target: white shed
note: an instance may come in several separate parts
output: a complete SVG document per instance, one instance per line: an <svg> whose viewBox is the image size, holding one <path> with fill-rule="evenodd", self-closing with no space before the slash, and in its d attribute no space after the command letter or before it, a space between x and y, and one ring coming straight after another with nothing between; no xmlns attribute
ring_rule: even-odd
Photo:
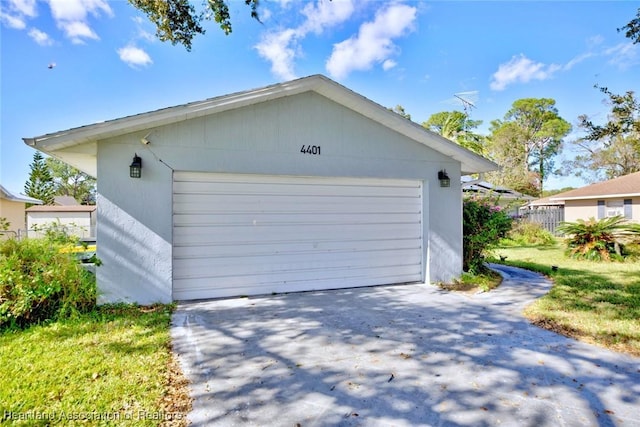
<svg viewBox="0 0 640 427"><path fill-rule="evenodd" d="M41 237L49 227L56 227L68 233L83 239L91 239L95 238L96 224L96 205L77 205L73 206L65 205L43 205L41 206L33 206L26 209L27 221L27 237Z"/></svg>
<svg viewBox="0 0 640 427"><path fill-rule="evenodd" d="M69 163L98 178L98 256L104 263L96 271L102 302L125 301L142 303L400 283L448 281L460 275L462 267L462 217L461 174L492 171L498 166L319 74L288 82L36 137L24 139L27 144ZM131 178L129 168L141 160L141 178ZM442 187L439 178L446 171L451 187Z"/></svg>

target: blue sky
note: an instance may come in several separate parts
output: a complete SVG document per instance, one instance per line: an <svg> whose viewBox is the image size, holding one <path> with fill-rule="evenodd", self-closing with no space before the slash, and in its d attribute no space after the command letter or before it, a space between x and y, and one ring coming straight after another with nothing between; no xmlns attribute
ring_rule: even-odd
<svg viewBox="0 0 640 427"><path fill-rule="evenodd" d="M523 98L553 98L561 116L574 125L581 114L586 114L603 123L609 110L595 84L607 87L616 94L631 90L640 93L640 48L615 30L634 18L640 1L577 2L571 1L508 2L449 1L263 0L259 10L263 24L252 20L243 1L229 1L234 32L226 37L214 22L206 23L207 33L196 38L191 51L156 40L153 25L125 1L89 0L0 0L1 60L1 184L15 192L22 192L34 152L20 139L258 87L318 73L324 74L387 108L402 105L415 122L423 123L432 113L463 109L455 94L475 103L470 118L484 121L481 131L486 133L491 120L502 118L515 100ZM581 178L550 178L544 188L585 185ZM574 155L569 142L556 164ZM567 141L581 136L576 126Z"/></svg>

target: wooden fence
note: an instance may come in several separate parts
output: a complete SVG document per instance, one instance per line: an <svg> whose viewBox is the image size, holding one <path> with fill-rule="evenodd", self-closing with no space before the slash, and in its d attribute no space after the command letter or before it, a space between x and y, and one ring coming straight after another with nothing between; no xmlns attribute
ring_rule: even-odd
<svg viewBox="0 0 640 427"><path fill-rule="evenodd" d="M556 207L558 208L541 209L522 211L520 213L520 219L525 222L536 223L541 225L546 230L557 236L556 229L560 223L564 221L564 207Z"/></svg>

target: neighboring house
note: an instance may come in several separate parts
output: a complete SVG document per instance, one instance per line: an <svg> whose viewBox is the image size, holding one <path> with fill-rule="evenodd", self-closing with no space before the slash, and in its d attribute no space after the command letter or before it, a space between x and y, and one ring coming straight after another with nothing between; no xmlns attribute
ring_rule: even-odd
<svg viewBox="0 0 640 427"><path fill-rule="evenodd" d="M98 255L103 264L96 270L101 302L126 301L142 303L400 283L450 281L462 273L462 230L461 175L496 170L497 165L319 74L293 81L26 139L25 144L57 157L98 179ZM450 187L443 186L445 172L450 179Z"/></svg>
<svg viewBox="0 0 640 427"><path fill-rule="evenodd" d="M80 205L74 197L70 196L55 196L54 199L54 204L60 206L76 206Z"/></svg>
<svg viewBox="0 0 640 427"><path fill-rule="evenodd" d="M524 211L546 210L555 209L564 209L564 200L555 200L555 195L553 195L529 201L529 202L520 208L521 212Z"/></svg>
<svg viewBox="0 0 640 427"><path fill-rule="evenodd" d="M39 237L43 235L45 230L53 226L61 228L70 235L74 235L84 239L94 239L96 236L96 205L45 205L43 206L33 206L27 209L26 208L27 220L28 237Z"/></svg>
<svg viewBox="0 0 640 427"><path fill-rule="evenodd" d="M554 195L549 198L550 202L564 203L564 220L568 222L574 222L578 219L588 219L592 217L598 219L620 215L634 222L640 222L640 171L627 175L606 181L593 184L573 190Z"/></svg>
<svg viewBox="0 0 640 427"><path fill-rule="evenodd" d="M475 179L469 176L463 176L461 179L461 184L464 197L476 197L489 200L496 205L506 209L513 216L518 215L518 209L523 205L534 200L535 197L518 192L512 189L492 184L482 179L482 177Z"/></svg>
<svg viewBox="0 0 640 427"><path fill-rule="evenodd" d="M26 229L26 221L25 208L27 204L41 205L43 202L40 200L26 196L13 193L6 189L0 184L0 218L5 218L9 223L8 233L2 233L5 235L16 237Z"/></svg>

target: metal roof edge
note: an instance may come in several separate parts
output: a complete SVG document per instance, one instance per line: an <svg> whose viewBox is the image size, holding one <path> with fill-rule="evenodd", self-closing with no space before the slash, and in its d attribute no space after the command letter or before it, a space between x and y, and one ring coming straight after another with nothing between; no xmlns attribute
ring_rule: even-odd
<svg viewBox="0 0 640 427"><path fill-rule="evenodd" d="M42 205L44 201L27 196L20 195L16 195L11 192L1 185L0 186L0 192L3 199L16 202L29 203L37 205Z"/></svg>

